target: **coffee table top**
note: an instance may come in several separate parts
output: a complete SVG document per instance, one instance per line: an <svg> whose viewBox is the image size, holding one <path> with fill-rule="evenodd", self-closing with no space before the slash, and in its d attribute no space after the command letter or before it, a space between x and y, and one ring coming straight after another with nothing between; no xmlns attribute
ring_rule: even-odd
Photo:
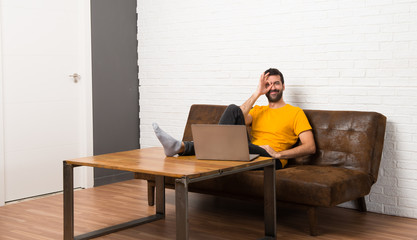
<svg viewBox="0 0 417 240"><path fill-rule="evenodd" d="M86 166L121 170L162 176L179 178L184 177L192 178L215 174L216 173L230 171L252 166L261 165L275 160L267 157L259 157L254 160L249 162L235 161L200 160L198 160L193 156L166 157L162 147L153 147L151 148L147 148L100 155L69 160L64 161L68 164L76 166Z"/></svg>

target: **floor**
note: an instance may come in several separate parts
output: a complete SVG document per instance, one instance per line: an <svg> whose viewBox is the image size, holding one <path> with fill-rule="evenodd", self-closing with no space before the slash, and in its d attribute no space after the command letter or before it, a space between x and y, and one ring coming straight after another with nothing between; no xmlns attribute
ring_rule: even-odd
<svg viewBox="0 0 417 240"><path fill-rule="evenodd" d="M370 213L361 213L354 210L336 207L332 208L318 208L320 235L316 237L309 236L307 214L302 210L279 207L277 218L277 239L383 239L401 239L406 240L417 239L417 219L413 219ZM190 239L257 239L263 237L263 203L216 197L202 194L190 193L189 202ZM75 191L75 235L80 234L108 226L147 216L154 213L154 207L147 206L146 191L146 182L142 180L130 180L128 181L83 190ZM51 196L21 202L0 207L0 240L40 240L63 239L62 194L56 194ZM166 190L166 218L161 220L108 235L96 239L120 240L141 239L175 239L175 223L174 190Z"/></svg>

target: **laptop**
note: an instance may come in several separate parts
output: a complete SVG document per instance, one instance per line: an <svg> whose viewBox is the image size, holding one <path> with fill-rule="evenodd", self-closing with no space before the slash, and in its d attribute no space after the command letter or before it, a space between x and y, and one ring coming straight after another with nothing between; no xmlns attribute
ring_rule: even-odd
<svg viewBox="0 0 417 240"><path fill-rule="evenodd" d="M260 155L258 154L249 154L248 141L246 126L242 125L228 125L206 124L192 124L191 127L193 138L196 158L202 160L222 160L245 161L251 161Z"/></svg>

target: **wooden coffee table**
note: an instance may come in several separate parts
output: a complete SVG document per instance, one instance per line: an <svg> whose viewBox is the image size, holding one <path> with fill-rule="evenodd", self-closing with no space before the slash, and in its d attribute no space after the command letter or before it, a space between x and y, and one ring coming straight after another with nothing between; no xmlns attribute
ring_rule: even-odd
<svg viewBox="0 0 417 240"><path fill-rule="evenodd" d="M88 239L104 235L142 224L165 218L165 177L176 177L175 186L176 226L176 239L189 239L188 211L188 184L214 178L245 171L262 168L264 169L264 209L265 235L263 239L276 239L276 206L275 183L275 160L270 158L260 157L250 162L197 160L194 156L168 157L165 156L162 148L147 148L101 155L70 160L64 161L64 240L81 239ZM73 167L86 166L151 174L155 176L156 192L156 213L150 216L87 233L74 237L74 203L73 180Z"/></svg>

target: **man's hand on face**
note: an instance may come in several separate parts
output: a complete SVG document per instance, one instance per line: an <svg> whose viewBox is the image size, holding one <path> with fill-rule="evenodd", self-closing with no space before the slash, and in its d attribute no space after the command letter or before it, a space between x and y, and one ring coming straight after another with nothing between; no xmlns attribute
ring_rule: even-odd
<svg viewBox="0 0 417 240"><path fill-rule="evenodd" d="M259 83L258 85L257 92L259 95L263 95L269 92L272 87L272 83L271 85L269 81L268 83L268 79L269 73L266 74L262 73L262 75L260 77Z"/></svg>

